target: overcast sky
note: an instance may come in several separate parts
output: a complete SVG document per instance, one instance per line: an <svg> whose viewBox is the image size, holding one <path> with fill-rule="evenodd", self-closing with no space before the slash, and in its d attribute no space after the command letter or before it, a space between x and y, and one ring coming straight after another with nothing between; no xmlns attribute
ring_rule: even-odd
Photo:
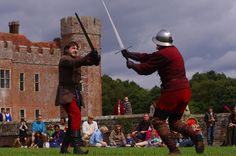
<svg viewBox="0 0 236 156"><path fill-rule="evenodd" d="M124 44L127 47L132 45L131 51L145 51L149 53L154 52L155 46L151 39L161 29L165 28L172 32L174 43L181 52L184 58L188 78L190 79L193 74L197 72L205 72L211 70L225 73L228 77L236 78L236 0L194 0L196 1L185 0L104 0L108 8ZM94 16L100 18L102 22L102 72L116 79L135 81L144 88L151 88L160 83L157 73L147 76L140 76L133 71L126 68L125 59L119 54L113 52L119 50L119 46L104 8L100 0L7 0L0 0L0 17L1 21L0 28L0 32L8 32L8 21L20 20L20 33L23 34L32 41L51 41L56 37L60 37L60 19L69 16L73 16L76 11L81 16Z"/></svg>

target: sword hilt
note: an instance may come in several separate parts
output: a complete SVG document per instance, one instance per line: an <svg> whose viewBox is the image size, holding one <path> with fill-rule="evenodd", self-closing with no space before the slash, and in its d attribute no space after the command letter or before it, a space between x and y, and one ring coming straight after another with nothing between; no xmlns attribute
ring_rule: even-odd
<svg viewBox="0 0 236 156"><path fill-rule="evenodd" d="M120 53L123 49L120 50L114 53L116 54ZM130 46L126 48L124 49L128 49L132 47L133 46Z"/></svg>

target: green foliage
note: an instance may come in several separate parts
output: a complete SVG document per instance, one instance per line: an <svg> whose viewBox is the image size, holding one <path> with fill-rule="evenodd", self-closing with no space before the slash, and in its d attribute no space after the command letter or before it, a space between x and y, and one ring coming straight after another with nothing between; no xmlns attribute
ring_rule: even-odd
<svg viewBox="0 0 236 156"><path fill-rule="evenodd" d="M200 74L198 73L194 74L190 82L192 89L192 98L190 104L190 109L192 113L203 113L208 110L206 109L210 106L214 106L214 110L219 113L224 111L222 107L226 104L232 105L235 104L236 100L236 80L231 78L227 78L223 73L221 74L217 73L213 71L210 71L205 73Z"/></svg>
<svg viewBox="0 0 236 156"><path fill-rule="evenodd" d="M131 81L132 82L126 81L122 81L119 79L114 80L110 77L108 75L104 75L102 78L102 93L103 111L103 115L111 115L113 112L113 108L118 99L119 99L123 100L125 96L128 96L130 101L132 105L133 113L136 113L134 114L149 112L149 107L151 102L154 98L155 94L159 94L159 92L158 87L154 87L151 91L145 89L136 84L135 82ZM159 95L155 95L157 96L159 96Z"/></svg>
<svg viewBox="0 0 236 156"><path fill-rule="evenodd" d="M117 118L117 123L121 125L122 125L124 134L127 134L133 131L133 127L134 127L132 122L131 122L128 120L124 118L119 118L118 120Z"/></svg>
<svg viewBox="0 0 236 156"><path fill-rule="evenodd" d="M190 83L192 90L192 97L189 106L192 113L202 113L206 112L209 106L214 106L214 110L218 113L224 112L223 106L226 104L232 106L236 104L236 79L229 78L224 75L226 74L221 73L217 73L215 71L211 71L204 73L195 73L190 81ZM149 107L152 101L157 100L160 95L160 87L155 86L150 90L145 89L141 87L134 82L124 81L119 80L121 79L114 80L110 77L105 74L102 78L103 86L102 84L103 94L103 115L109 115L113 113L113 107L119 98L123 100L124 96L128 96L133 108L133 113L142 113L149 112Z"/></svg>

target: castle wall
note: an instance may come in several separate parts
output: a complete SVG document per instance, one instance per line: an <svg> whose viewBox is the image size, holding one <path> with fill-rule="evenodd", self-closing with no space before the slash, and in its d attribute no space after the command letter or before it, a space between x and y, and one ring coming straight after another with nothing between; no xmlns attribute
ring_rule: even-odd
<svg viewBox="0 0 236 156"><path fill-rule="evenodd" d="M10 88L0 88L0 108L3 109L9 108L14 121L20 121L22 109L24 112L26 121L34 121L36 116L36 111L43 115L43 119L46 121L52 121L66 116L66 115L62 107L55 107L55 101L58 82L58 65L63 47L70 41L76 41L79 45L79 55L84 56L91 50L84 35L75 17L69 17L61 19L61 38L59 38L53 42L32 42L23 35L19 34L5 33L0 33L0 70L6 70L10 71ZM81 78L82 88L82 94L84 99L85 107L82 111L82 116L86 116L90 114L97 116L102 115L101 65L97 66L83 67L81 68L82 74ZM101 23L99 19L86 16L87 17L80 17L84 25L95 48L101 53ZM24 72L24 90L20 91L20 74ZM35 74L39 75L39 91L35 91Z"/></svg>
<svg viewBox="0 0 236 156"><path fill-rule="evenodd" d="M44 119L49 120L58 119L60 114L59 107L55 107L54 103L56 95L56 91L58 82L58 62L60 57L61 51L57 48L39 47L20 45L17 46L10 41L0 41L0 69L6 70L10 70L10 88L0 88L0 108L10 108L12 117L14 121L20 121L20 110L25 110L25 118L27 121L31 121L35 120L36 110L39 110L39 113L42 114ZM19 83L19 77L20 73L24 73L25 78L24 83L24 90L20 92ZM35 74L39 74L39 91L35 91Z"/></svg>

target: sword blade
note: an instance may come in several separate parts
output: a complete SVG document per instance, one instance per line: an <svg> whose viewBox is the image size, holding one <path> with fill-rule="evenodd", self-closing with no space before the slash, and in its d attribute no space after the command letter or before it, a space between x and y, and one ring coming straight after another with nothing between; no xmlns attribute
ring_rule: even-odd
<svg viewBox="0 0 236 156"><path fill-rule="evenodd" d="M83 32L90 47L93 52L95 49L87 33L85 28L84 28L83 24L80 19L77 13L75 13L75 15L81 27Z"/></svg>
<svg viewBox="0 0 236 156"><path fill-rule="evenodd" d="M106 11L110 21L112 25L114 31L117 39L120 47L122 50L125 49L125 48L119 34L114 24L109 12L104 1L102 0L103 5Z"/></svg>

